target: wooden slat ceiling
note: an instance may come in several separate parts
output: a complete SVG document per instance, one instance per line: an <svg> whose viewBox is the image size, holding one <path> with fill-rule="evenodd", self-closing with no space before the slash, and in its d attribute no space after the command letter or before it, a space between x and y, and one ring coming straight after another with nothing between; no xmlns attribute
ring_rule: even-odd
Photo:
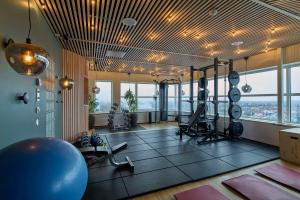
<svg viewBox="0 0 300 200"><path fill-rule="evenodd" d="M187 70L190 65L200 67L212 63L212 58L217 56L223 59L235 59L256 54L271 49L281 47L300 42L300 20L293 18L260 5L250 0L137 0L36 0L36 1L52 30L64 48L68 49L88 58L97 65L91 66L91 70L100 70L124 72L147 73L154 71L172 73L181 73ZM273 6L279 6L287 11L299 14L300 0L263 0ZM105 56L107 50L127 52L123 58L109 58ZM121 23L124 18L133 18L137 20L137 25L131 28ZM238 40L244 43L238 47L230 45ZM214 16L208 14L212 9L216 9L219 13Z"/></svg>

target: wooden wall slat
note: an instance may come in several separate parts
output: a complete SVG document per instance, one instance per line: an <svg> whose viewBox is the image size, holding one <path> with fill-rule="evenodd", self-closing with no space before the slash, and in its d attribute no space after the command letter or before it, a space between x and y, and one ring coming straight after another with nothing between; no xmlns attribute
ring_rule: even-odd
<svg viewBox="0 0 300 200"><path fill-rule="evenodd" d="M67 76L74 80L74 85L72 89L63 91L63 139L69 141L73 141L83 132L88 130L88 110L86 105L84 105L84 98L85 94L84 87L84 80L87 76L87 62L85 58L79 55L67 50L63 49L62 55L63 61L63 76Z"/></svg>

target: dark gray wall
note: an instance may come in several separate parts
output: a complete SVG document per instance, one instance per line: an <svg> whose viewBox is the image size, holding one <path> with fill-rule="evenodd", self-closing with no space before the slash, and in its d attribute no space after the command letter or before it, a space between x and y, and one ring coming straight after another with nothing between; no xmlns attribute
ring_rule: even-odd
<svg viewBox="0 0 300 200"><path fill-rule="evenodd" d="M45 96L45 91L44 87L41 87L41 101L40 103L41 111L39 115L40 126L35 126L36 115L34 109L35 79L17 74L9 65L5 58L3 46L0 50L0 149L10 144L20 140L35 137L42 137L46 136L46 122L45 111L46 107ZM2 43L4 38L13 38L17 42L24 42L27 35L28 25L28 19L27 0L0 0L0 39ZM35 2L31 0L32 10L32 32L31 36L32 42L46 49L55 63L56 75L61 75L61 47L53 35L44 18L36 6ZM61 104L55 104L55 130L56 137L61 137L62 128L61 121ZM26 105L15 100L16 94L28 92L31 98L30 103ZM39 77L43 78L44 74Z"/></svg>

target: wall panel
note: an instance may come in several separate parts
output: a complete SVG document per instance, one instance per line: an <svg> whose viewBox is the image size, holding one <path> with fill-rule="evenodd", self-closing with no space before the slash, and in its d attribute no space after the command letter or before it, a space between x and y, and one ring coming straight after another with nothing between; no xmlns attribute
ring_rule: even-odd
<svg viewBox="0 0 300 200"><path fill-rule="evenodd" d="M85 58L67 50L63 50L62 56L63 66L63 76L67 76L73 79L75 83L72 89L63 91L63 139L69 141L73 141L83 132L88 130L88 107L85 103L84 99L87 92L84 88L84 81L87 77L87 62Z"/></svg>

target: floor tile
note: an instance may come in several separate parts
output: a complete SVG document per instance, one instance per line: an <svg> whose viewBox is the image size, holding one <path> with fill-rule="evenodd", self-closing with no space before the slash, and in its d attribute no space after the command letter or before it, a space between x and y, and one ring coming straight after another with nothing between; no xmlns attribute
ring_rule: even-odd
<svg viewBox="0 0 300 200"><path fill-rule="evenodd" d="M137 161L134 162L135 169L132 173L130 170L126 169L124 169L120 170L121 175L124 176L129 176L129 175L142 173L156 170L166 168L173 167L174 165L165 158L163 157L160 157L156 158L149 159Z"/></svg>
<svg viewBox="0 0 300 200"><path fill-rule="evenodd" d="M280 157L280 154L278 149L272 148L258 148L258 149L251 151L253 153L264 156L271 159L275 159Z"/></svg>
<svg viewBox="0 0 300 200"><path fill-rule="evenodd" d="M195 151L199 150L190 145L181 145L179 146L173 146L164 148L156 149L161 155L165 156L179 154L187 152Z"/></svg>
<svg viewBox="0 0 300 200"><path fill-rule="evenodd" d="M116 178L120 177L120 174L116 167L112 166L107 166L105 167L93 168L88 170L88 183L93 183L102 181Z"/></svg>
<svg viewBox="0 0 300 200"><path fill-rule="evenodd" d="M188 141L189 140L173 140L171 141L164 141L152 143L148 143L149 145L155 149L158 148L163 148L171 146L186 145L190 145Z"/></svg>
<svg viewBox="0 0 300 200"><path fill-rule="evenodd" d="M161 156L157 151L153 150L145 150L147 151L142 151L126 153L120 153L115 156L116 160L120 161L124 161L126 155L127 156L132 160L130 161L133 161L142 160L152 158L159 157Z"/></svg>
<svg viewBox="0 0 300 200"><path fill-rule="evenodd" d="M126 139L126 138L123 140L113 140L109 141L109 144L112 146L117 145L123 142L126 142L128 146L129 145L134 145L146 143L141 139L140 138L134 139Z"/></svg>
<svg viewBox="0 0 300 200"><path fill-rule="evenodd" d="M220 157L228 155L235 154L247 151L248 150L243 149L233 145L227 145L223 146L216 146L203 149L201 150L212 156L216 157Z"/></svg>
<svg viewBox="0 0 300 200"><path fill-rule="evenodd" d="M164 141L168 141L177 140L175 138L168 136L160 137L162 136L158 137L144 139L145 142L150 143L160 142Z"/></svg>
<svg viewBox="0 0 300 200"><path fill-rule="evenodd" d="M149 150L153 148L147 144L138 144L136 145L128 145L128 147L122 151L120 152L124 153L127 153L139 151Z"/></svg>
<svg viewBox="0 0 300 200"><path fill-rule="evenodd" d="M186 174L194 180L202 179L216 175L230 171L236 169L236 168L218 159L211 159L213 160L208 160L194 163L186 165L179 166L180 169Z"/></svg>
<svg viewBox="0 0 300 200"><path fill-rule="evenodd" d="M219 158L221 159L221 160L226 162L234 166L239 167L244 167L263 162L270 160L269 158L263 156L250 152L243 152L245 153L240 153L227 156Z"/></svg>
<svg viewBox="0 0 300 200"><path fill-rule="evenodd" d="M171 167L166 169L158 170L146 173L125 177L123 179L125 183L127 189L130 196L135 195L141 194L147 192L148 192L178 184L183 183L190 181L190 178L188 177L175 167Z"/></svg>
<svg viewBox="0 0 300 200"><path fill-rule="evenodd" d="M189 152L175 155L166 156L167 159L175 165L180 165L187 164L204 160L213 159L213 157L201 151L191 151L193 152Z"/></svg>
<svg viewBox="0 0 300 200"><path fill-rule="evenodd" d="M115 179L97 183L89 184L88 185L83 198L85 200L110 200L123 199L128 197L125 186L121 178L117 178L119 179Z"/></svg>

